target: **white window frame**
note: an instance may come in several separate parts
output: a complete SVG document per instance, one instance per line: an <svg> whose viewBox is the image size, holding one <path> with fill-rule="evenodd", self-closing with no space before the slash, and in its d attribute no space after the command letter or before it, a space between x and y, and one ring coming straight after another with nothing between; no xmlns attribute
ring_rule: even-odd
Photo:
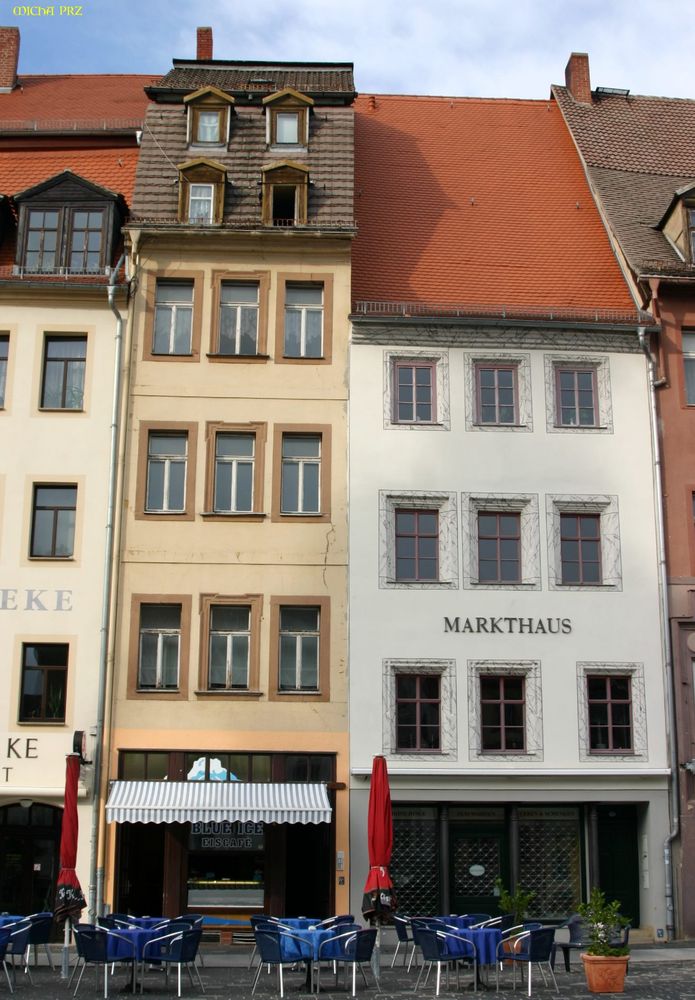
<svg viewBox="0 0 695 1000"><path fill-rule="evenodd" d="M212 223L214 216L214 207L215 185L210 183L198 183L191 181L189 185L188 212L188 221L192 223ZM209 203L209 210L206 215L193 215L193 202ZM204 188L209 194L204 195L196 192L202 192Z"/></svg>
<svg viewBox="0 0 695 1000"><path fill-rule="evenodd" d="M415 349L413 350L386 350L383 356L383 425L385 429L397 429L405 432L416 431L450 431L449 364L449 351L427 351ZM395 407L397 395L395 381L397 364L409 362L415 365L426 363L434 365L435 373L433 391L435 410L432 422L420 422L396 421L395 416Z"/></svg>
<svg viewBox="0 0 695 1000"><path fill-rule="evenodd" d="M260 311L260 285L258 281L232 281L222 280L220 287L219 314L218 334L216 347L218 355L222 357L252 357L258 354L259 319ZM242 311L254 312L255 318L255 348L253 353L242 354L240 348ZM228 352L221 350L222 318L225 313L234 311L234 351ZM256 292L256 303L241 300L235 301L223 301L222 297L225 289L237 287L254 288Z"/></svg>
<svg viewBox="0 0 695 1000"><path fill-rule="evenodd" d="M577 663L577 692L579 757L581 761L589 761L599 765L617 761L648 760L646 700L644 664L640 662L592 662L582 661ZM633 749L629 751L615 751L596 753L590 749L590 738L587 678L594 675L615 676L629 676L631 680L632 720L632 729Z"/></svg>
<svg viewBox="0 0 695 1000"><path fill-rule="evenodd" d="M138 644L138 659L137 686L138 690L147 691L157 690L166 691L174 691L179 689L181 664L182 610L181 605L171 605L179 608L179 625L177 629L171 628L165 628L143 627L141 621L139 625ZM155 663L155 686L142 686L143 654L143 638L145 634L157 636ZM175 636L177 640L176 647L177 658L176 685L163 685L163 650L165 637ZM143 608L152 606L143 603L140 607L141 614Z"/></svg>
<svg viewBox="0 0 695 1000"><path fill-rule="evenodd" d="M417 760L423 763L423 758L455 761L458 755L457 740L457 716L456 661L451 659L417 659L387 658L382 661L382 685L383 713L382 744L384 756L393 760ZM418 675L435 675L440 677L440 750L397 750L397 717L396 676L408 673Z"/></svg>
<svg viewBox="0 0 695 1000"><path fill-rule="evenodd" d="M213 489L213 512L220 514L250 513L254 511L255 497L256 434L252 432L218 430L215 436L214 474ZM252 440L252 449L251 456L234 456L230 457L218 455L218 443L220 439L227 437L244 437ZM249 465L251 472L251 498L250 507L241 509L238 505L238 470L240 465ZM218 507L216 502L217 492L218 470L226 466L231 466L231 486L230 505L226 507Z"/></svg>
<svg viewBox="0 0 695 1000"><path fill-rule="evenodd" d="M180 281L165 279L157 279L155 289L155 313L152 331L152 354L158 357L173 356L190 356L192 352L194 291L193 281ZM155 340L157 325L157 319L160 308L170 310L168 348L167 352L155 352ZM188 313L188 349L184 351L175 351L174 349L177 321L179 312ZM160 291L172 286L185 287L190 290L190 303L174 299L167 301L164 297L160 300Z"/></svg>
<svg viewBox="0 0 695 1000"><path fill-rule="evenodd" d="M457 493L406 491L379 491L379 588L386 589L452 590L459 588ZM438 562L440 579L433 581L404 581L396 579L395 533L396 510L433 510L438 512L439 544Z"/></svg>
<svg viewBox="0 0 695 1000"><path fill-rule="evenodd" d="M567 354L544 355L545 396L546 406L546 429L548 433L571 434L600 434L613 433L613 418L609 358L592 355ZM594 402L597 421L595 425L588 426L574 425L560 425L558 421L557 376L558 369L591 369L595 374L596 397Z"/></svg>
<svg viewBox="0 0 695 1000"><path fill-rule="evenodd" d="M248 690L250 674L251 633L252 608L248 605L238 604L217 604L211 603L209 611L207 689L211 691L229 691ZM214 611L218 608L242 608L246 611L248 623L246 629L229 630L213 628ZM212 687L211 679L212 669L212 641L214 635L225 637L226 642L225 687ZM234 648L237 638L246 638L246 679L243 685L234 685L232 676L234 655Z"/></svg>
<svg viewBox="0 0 695 1000"><path fill-rule="evenodd" d="M499 353L479 352L464 353L464 381L465 425L467 431L490 433L528 432L533 430L532 396L531 391L531 370L530 355L518 353ZM515 423L493 424L479 422L478 416L477 368L486 366L497 368L515 367L516 373L516 398L517 418Z"/></svg>
<svg viewBox="0 0 695 1000"><path fill-rule="evenodd" d="M278 692L283 694L289 692L304 692L315 693L320 691L321 669L321 606L307 605L284 605L280 604L278 614ZM282 616L284 611L307 611L314 611L316 615L316 628L310 632L304 631L282 630ZM309 637L316 640L316 685L310 687L302 684L304 639ZM282 637L294 637L295 645L294 665L295 683L293 687L281 686L283 661L282 648Z"/></svg>
<svg viewBox="0 0 695 1000"><path fill-rule="evenodd" d="M285 287L285 293L284 316L285 328L283 336L283 351L284 357L294 359L306 359L315 360L324 357L324 332L325 287L323 283L315 282L287 281ZM307 354L307 317L309 313L319 314L321 321L321 329L319 349L318 354ZM299 314L300 322L299 355L287 355L287 317L290 312ZM321 305L310 303L287 303L287 290L294 289L300 289L303 287L321 289Z"/></svg>
<svg viewBox="0 0 695 1000"><path fill-rule="evenodd" d="M280 513L284 516L300 515L305 516L317 516L321 515L322 439L322 434L282 432L280 466ZM298 488L297 493L297 510L285 510L281 504L284 493L284 479L286 466L297 467ZM318 456L292 457L285 458L283 453L285 440L290 438L297 440L314 440L318 442ZM316 504L316 509L309 508L306 504L304 481L306 467L315 467L318 471L317 479Z"/></svg>
<svg viewBox="0 0 695 1000"><path fill-rule="evenodd" d="M540 530L539 517L539 499L537 494L482 494L462 493L461 498L462 520L463 580L463 589L496 590L513 590L520 591L541 589ZM521 580L515 583L505 582L498 583L479 580L478 557L478 516L479 512L516 513L520 514Z"/></svg>
<svg viewBox="0 0 695 1000"><path fill-rule="evenodd" d="M540 661L530 660L507 661L503 660L468 660L467 665L468 689L468 710L469 760L481 762L500 761L540 761L544 760L543 735L543 711ZM516 674L524 677L525 731L526 751L482 751L482 720L480 690L480 677L485 676L512 676Z"/></svg>
<svg viewBox="0 0 695 1000"><path fill-rule="evenodd" d="M186 512L189 441L187 433L173 433L149 431L147 438L147 480L145 486L145 513L181 514ZM162 492L162 507L149 507L149 489L151 470L153 463L163 464L164 470ZM161 439L168 438L176 438L183 439L185 443L185 449L183 457L175 453L158 455L152 455L150 451L150 442L155 438ZM182 465L184 471L182 494L182 507L170 507L171 471L173 465Z"/></svg>
<svg viewBox="0 0 695 1000"><path fill-rule="evenodd" d="M206 109L208 110L198 109L196 117L196 135L194 139L194 144L215 145L221 145L223 141L222 132L222 111L215 109ZM203 120L206 116L210 117L214 116L216 123L216 133L214 138L206 138L201 135Z"/></svg>
<svg viewBox="0 0 695 1000"><path fill-rule="evenodd" d="M546 514L548 557L548 585L550 590L575 591L622 591L622 571L618 497L607 495L547 495L546 500ZM562 582L561 537L561 517L562 513L575 514L599 514L600 523L601 583L593 584L566 584Z"/></svg>

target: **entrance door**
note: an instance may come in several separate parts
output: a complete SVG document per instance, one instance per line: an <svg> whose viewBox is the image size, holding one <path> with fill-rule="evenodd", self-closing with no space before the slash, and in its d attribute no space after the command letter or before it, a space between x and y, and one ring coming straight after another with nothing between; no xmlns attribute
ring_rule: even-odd
<svg viewBox="0 0 695 1000"><path fill-rule="evenodd" d="M136 915L163 915L165 835L166 824L122 823L119 830L120 848L115 910Z"/></svg>
<svg viewBox="0 0 695 1000"><path fill-rule="evenodd" d="M46 805L36 804L26 807L15 804L0 809L0 899L3 909L14 914L25 914L53 910L55 887L58 874L60 833L63 810Z"/></svg>
<svg viewBox="0 0 695 1000"><path fill-rule="evenodd" d="M503 827L478 824L457 825L451 824L449 833L450 855L450 900L452 912L459 914L469 912L497 914L499 909L495 889L495 882L499 877L503 883L508 884L508 851L506 834Z"/></svg>
<svg viewBox="0 0 695 1000"><path fill-rule="evenodd" d="M604 892L608 901L616 899L620 902L620 911L628 918L633 927L639 926L640 920L639 891L638 827L636 806L599 806L597 810L599 865L599 885Z"/></svg>

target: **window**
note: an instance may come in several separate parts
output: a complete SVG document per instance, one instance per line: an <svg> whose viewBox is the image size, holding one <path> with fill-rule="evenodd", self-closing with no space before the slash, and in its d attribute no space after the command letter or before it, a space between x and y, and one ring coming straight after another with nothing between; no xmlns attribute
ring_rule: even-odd
<svg viewBox="0 0 695 1000"><path fill-rule="evenodd" d="M83 336L68 337L47 335L45 339L41 401L41 409L83 410L84 392L87 344L87 338Z"/></svg>
<svg viewBox="0 0 695 1000"><path fill-rule="evenodd" d="M252 356L258 354L259 310L259 283L247 283L222 281L220 291L220 311L218 353L222 355L242 356Z"/></svg>
<svg viewBox="0 0 695 1000"><path fill-rule="evenodd" d="M254 508L254 483L255 433L238 433L218 432L215 437L214 513L232 513L251 512Z"/></svg>
<svg viewBox="0 0 695 1000"><path fill-rule="evenodd" d="M695 209L689 208L687 212L689 233L690 237L690 256L691 262L695 262Z"/></svg>
<svg viewBox="0 0 695 1000"><path fill-rule="evenodd" d="M438 577L439 523L437 510L395 509L395 545L396 579L400 581L437 581Z"/></svg>
<svg viewBox="0 0 695 1000"><path fill-rule="evenodd" d="M299 131L299 112L282 111L277 111L274 117L274 133L273 142L279 144L297 144L300 142Z"/></svg>
<svg viewBox="0 0 695 1000"><path fill-rule="evenodd" d="M520 514L515 512L504 513L481 510L478 514L478 578L480 583L517 583L521 581L521 539Z"/></svg>
<svg viewBox="0 0 695 1000"><path fill-rule="evenodd" d="M210 610L209 653L208 687L211 690L248 689L249 683L251 608L247 606L221 605L213 605Z"/></svg>
<svg viewBox="0 0 695 1000"><path fill-rule="evenodd" d="M4 334L0 334L0 408L4 408L5 404L6 392L7 375L9 352L9 336Z"/></svg>
<svg viewBox="0 0 695 1000"><path fill-rule="evenodd" d="M480 363L475 366L476 383L477 419L479 423L489 425L512 425L518 423L517 365L496 366Z"/></svg>
<svg viewBox="0 0 695 1000"><path fill-rule="evenodd" d="M281 490L281 514L319 514L321 493L321 436L317 434L282 434Z"/></svg>
<svg viewBox="0 0 695 1000"><path fill-rule="evenodd" d="M308 168L294 162L287 161L262 168L262 219L264 224L281 227L288 227L307 223L309 174Z"/></svg>
<svg viewBox="0 0 695 1000"><path fill-rule="evenodd" d="M308 138L308 121L309 111L314 102L311 98L290 88L272 94L262 99L266 110L266 141L271 146L306 145Z"/></svg>
<svg viewBox="0 0 695 1000"><path fill-rule="evenodd" d="M436 674L419 675L407 673L396 675L396 750L439 751L441 742L440 737L440 676Z"/></svg>
<svg viewBox="0 0 695 1000"><path fill-rule="evenodd" d="M682 345L684 372L685 381L686 401L688 405L695 405L695 330L687 330L684 328L682 332Z"/></svg>
<svg viewBox="0 0 695 1000"><path fill-rule="evenodd" d="M525 691L524 676L519 674L508 676L480 676L481 727L481 750L497 752L523 752L525 748Z"/></svg>
<svg viewBox="0 0 695 1000"><path fill-rule="evenodd" d="M320 609L315 607L280 607L279 664L279 691L314 691L319 689L319 669Z"/></svg>
<svg viewBox="0 0 695 1000"><path fill-rule="evenodd" d="M432 361L419 362L399 360L394 363L394 420L399 423L432 423L435 419L435 392L436 362Z"/></svg>
<svg viewBox="0 0 695 1000"><path fill-rule="evenodd" d="M285 294L284 355L290 358L320 358L322 354L323 308L323 287L319 285L306 285L287 283Z"/></svg>
<svg viewBox="0 0 695 1000"><path fill-rule="evenodd" d="M188 221L208 223L213 221L213 208L214 188L212 184L190 184L189 196Z"/></svg>
<svg viewBox="0 0 695 1000"><path fill-rule="evenodd" d="M596 392L595 369L578 369L557 367L556 374L557 423L563 427L592 427L597 425L596 402Z"/></svg>
<svg viewBox="0 0 695 1000"><path fill-rule="evenodd" d="M150 432L148 438L146 501L145 510L149 512L170 513L183 513L186 508L186 488L188 437L185 433Z"/></svg>
<svg viewBox="0 0 695 1000"><path fill-rule="evenodd" d="M543 701L541 683L541 666L539 661L527 660L516 661L468 660L466 666L468 681L468 724L469 760L488 761L492 758L542 761L544 757L543 740Z"/></svg>
<svg viewBox="0 0 695 1000"><path fill-rule="evenodd" d="M72 224L69 265L70 271L76 273L98 273L102 262L104 215L103 211L97 211L75 210L72 214Z"/></svg>
<svg viewBox="0 0 695 1000"><path fill-rule="evenodd" d="M175 690L179 687L179 667L181 644L181 605L142 604L140 609L139 649L137 687L142 690L156 689Z"/></svg>
<svg viewBox="0 0 695 1000"><path fill-rule="evenodd" d="M562 584L601 584L601 560L600 515L593 513L560 513L561 579Z"/></svg>
<svg viewBox="0 0 695 1000"><path fill-rule="evenodd" d="M34 489L30 553L31 557L48 558L69 558L73 556L74 545L77 491L77 487L66 485L36 485Z"/></svg>
<svg viewBox="0 0 695 1000"><path fill-rule="evenodd" d="M193 281L180 281L156 280L155 312L152 353L156 355L190 355L192 351L193 305L193 296L194 288Z"/></svg>
<svg viewBox="0 0 695 1000"><path fill-rule="evenodd" d="M19 722L65 722L67 678L69 647L63 643L29 643L22 646L22 671L19 716Z"/></svg>
<svg viewBox="0 0 695 1000"><path fill-rule="evenodd" d="M26 270L30 272L53 272L58 265L58 251L59 214L58 210L29 210L28 215L24 264Z"/></svg>
<svg viewBox="0 0 695 1000"><path fill-rule="evenodd" d="M545 356L546 426L549 433L613 433L613 426L609 358L588 354L583 356L577 355L568 355Z"/></svg>
<svg viewBox="0 0 695 1000"><path fill-rule="evenodd" d="M456 493L405 491L397 493L379 491L379 587L386 589L459 589L458 547L458 523Z"/></svg>
<svg viewBox="0 0 695 1000"><path fill-rule="evenodd" d="M589 674L586 679L589 729L589 746L592 753L626 752L632 750L632 711L631 680L629 676L613 675L606 676Z"/></svg>
<svg viewBox="0 0 695 1000"><path fill-rule="evenodd" d="M199 143L206 143L219 144L221 141L220 126L221 113L218 111L199 111L196 117L195 141Z"/></svg>

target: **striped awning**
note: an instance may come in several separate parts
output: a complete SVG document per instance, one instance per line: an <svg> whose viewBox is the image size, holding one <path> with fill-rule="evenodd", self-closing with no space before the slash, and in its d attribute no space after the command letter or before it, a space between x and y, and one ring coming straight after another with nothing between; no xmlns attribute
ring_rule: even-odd
<svg viewBox="0 0 695 1000"><path fill-rule="evenodd" d="M270 823L316 824L331 821L331 810L325 783L284 783L133 781L113 781L106 807L106 817L108 822L157 823L212 822L225 821L248 821Z"/></svg>

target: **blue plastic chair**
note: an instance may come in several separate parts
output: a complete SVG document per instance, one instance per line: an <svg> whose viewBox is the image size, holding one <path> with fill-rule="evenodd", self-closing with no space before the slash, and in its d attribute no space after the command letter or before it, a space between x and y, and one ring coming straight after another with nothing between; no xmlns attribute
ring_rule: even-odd
<svg viewBox="0 0 695 1000"><path fill-rule="evenodd" d="M267 920L265 924L256 925L254 931L257 949L260 959L253 981L251 993L254 994L264 965L270 967L275 966L277 971L280 997L284 997L283 967L288 966L296 966L300 960L311 964L313 957L312 948L308 941L282 928L277 924Z"/></svg>
<svg viewBox="0 0 695 1000"><path fill-rule="evenodd" d="M25 954L25 971L28 972L31 948L34 947L34 965L38 964L37 946L43 945L46 956L51 969L55 971L55 967L50 949L48 945L51 939L54 921L53 913L45 911L29 915L28 919L31 923L31 927L27 950Z"/></svg>
<svg viewBox="0 0 695 1000"><path fill-rule="evenodd" d="M362 929L357 928L326 939L319 944L316 990L318 995L320 991L320 972L322 959L327 959L333 962L336 968L336 986L337 984L339 966L343 965L347 977L348 966L352 966L352 996L356 996L356 972L359 967L366 988L368 984L364 969L365 965L369 966L378 989L380 984L369 965L375 944L377 932L376 928Z"/></svg>
<svg viewBox="0 0 695 1000"><path fill-rule="evenodd" d="M412 961L412 954L415 950L415 943L412 934L411 923L410 918L404 915L392 914L392 920L397 937L397 943L392 960L391 968L394 967L399 951L403 946L404 950L403 967L408 963L408 972L410 969L410 965L408 952L410 951Z"/></svg>
<svg viewBox="0 0 695 1000"><path fill-rule="evenodd" d="M202 993L206 993L196 963L196 958L202 934L201 927L193 928L188 924L179 924L179 929L161 935L146 942L142 950L142 970L140 980L140 992L144 992L144 981L147 962L156 962L164 966L166 971L166 981L168 986L169 966L177 965L177 996L181 998L181 970L186 967L192 986L196 986L192 972L196 974Z"/></svg>
<svg viewBox="0 0 695 1000"><path fill-rule="evenodd" d="M26 954L28 950L32 924L28 918L6 925L4 929L10 931L5 951L5 960L9 955L11 962L13 983L16 987L16 977L15 958L19 956L20 962L24 964L24 968L29 977L30 982L34 985L32 975L26 960Z"/></svg>
<svg viewBox="0 0 695 1000"><path fill-rule="evenodd" d="M423 954L423 964L413 991L417 993L423 974L425 974L424 987L427 983L432 966L436 965L437 969L435 991L435 997L440 994L442 968L446 970L448 986L448 974L452 965L456 968L457 988L459 984L459 963L463 961L471 964L473 971L473 990L477 989L478 978L476 949L472 942L461 933L433 928L431 929L420 929L418 933L418 942Z"/></svg>
<svg viewBox="0 0 695 1000"><path fill-rule="evenodd" d="M517 965L526 965L528 969L528 996L531 997L532 985L532 970L533 964L537 964L546 986L547 980L544 969L546 965L557 993L559 990L552 966L552 960L555 932L555 927L541 927L510 936L502 941L498 947L496 969L496 986L499 991L499 979L500 963L505 962L511 962L513 971L513 988L516 989L516 971ZM503 947L507 941L507 950Z"/></svg>
<svg viewBox="0 0 695 1000"><path fill-rule="evenodd" d="M6 959L6 951L10 936L10 925L0 929L0 959L6 976L9 989L12 994L14 991L12 979L10 975L9 968Z"/></svg>
<svg viewBox="0 0 695 1000"><path fill-rule="evenodd" d="M126 938L120 938L116 932L86 924L76 924L73 928L78 959L67 985L69 990L80 963L81 968L73 996L75 996L80 986L86 965L94 965L97 984L99 968L103 967L104 1000L108 999L108 969L116 963L128 965L131 972L132 991L135 992L137 958L134 943ZM109 938L118 938L120 955L114 958L114 952L109 947Z"/></svg>

